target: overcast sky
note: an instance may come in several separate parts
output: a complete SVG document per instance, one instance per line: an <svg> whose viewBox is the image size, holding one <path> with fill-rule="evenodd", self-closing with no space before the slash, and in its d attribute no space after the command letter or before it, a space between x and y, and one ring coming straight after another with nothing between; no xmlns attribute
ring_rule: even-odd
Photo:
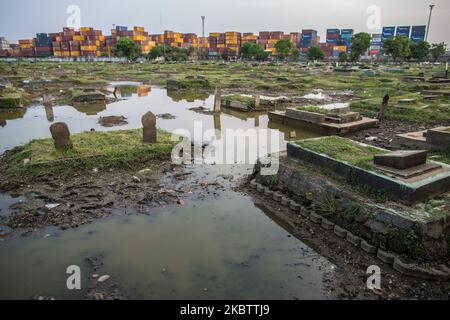
<svg viewBox="0 0 450 320"><path fill-rule="evenodd" d="M137 25L143 26L151 33L159 33L161 29L201 34L201 14L206 16L206 32L223 31L257 32L266 30L292 32L299 31L303 28L315 28L323 38L327 28L353 28L356 32L363 31L374 33L378 30L368 30L367 25L368 16L367 8L372 5L378 5L381 9L381 25L427 25L429 10L428 5L432 3L436 5L430 30L429 41L450 43L450 0L283 0L119 0L0 0L0 36L4 36L15 43L18 39L31 38L38 32L46 33L59 31L65 26L68 16L66 12L68 5L78 5L81 10L82 26L92 26L109 34L113 24L131 26Z"/></svg>

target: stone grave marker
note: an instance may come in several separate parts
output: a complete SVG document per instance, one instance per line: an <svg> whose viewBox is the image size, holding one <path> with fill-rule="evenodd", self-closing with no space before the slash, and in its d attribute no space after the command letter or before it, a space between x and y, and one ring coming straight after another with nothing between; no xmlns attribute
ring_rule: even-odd
<svg viewBox="0 0 450 320"><path fill-rule="evenodd" d="M62 151L70 149L73 146L70 137L70 132L68 127L66 123L60 122L54 124L50 126L50 130L52 137L54 141L55 148L58 150L62 150Z"/></svg>
<svg viewBox="0 0 450 320"><path fill-rule="evenodd" d="M153 144L157 142L156 116L153 113L149 111L149 112L145 114L142 118L143 132L143 143Z"/></svg>

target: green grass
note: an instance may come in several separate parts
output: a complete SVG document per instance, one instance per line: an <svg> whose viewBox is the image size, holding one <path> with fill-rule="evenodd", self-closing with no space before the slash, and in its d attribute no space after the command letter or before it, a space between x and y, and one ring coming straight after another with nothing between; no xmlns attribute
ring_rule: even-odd
<svg viewBox="0 0 450 320"><path fill-rule="evenodd" d="M7 176L11 177L18 174L27 177L41 176L47 174L56 174L60 173L69 174L79 170L88 170L105 168L128 169L145 164L146 161L160 159L169 159L174 145L171 139L171 134L163 131L158 131L158 144L142 144L142 129L137 130L131 130L104 132L87 132L73 135L71 139L73 143L73 149L66 151L58 151L54 148L53 139L46 139L34 140L25 145L19 152L9 155L2 159L1 166ZM24 159L29 159L28 164L24 163Z"/></svg>
<svg viewBox="0 0 450 320"><path fill-rule="evenodd" d="M233 96L228 96L222 97L222 103L226 103L228 101L233 101L240 102L245 104L250 108L255 108L256 103L254 97L249 97L238 95L231 95Z"/></svg>
<svg viewBox="0 0 450 320"><path fill-rule="evenodd" d="M24 104L28 102L27 96L24 91L16 88L7 88L0 92L0 108L6 108L4 109L14 108L18 108L22 106Z"/></svg>
<svg viewBox="0 0 450 320"><path fill-rule="evenodd" d="M297 110L302 111L310 112L314 113L325 114L325 115L329 113L329 110L316 106L300 106L302 107L298 107Z"/></svg>
<svg viewBox="0 0 450 320"><path fill-rule="evenodd" d="M316 139L311 139L298 141L295 143L301 146L317 153L324 154L332 158L349 163L349 164L363 169L370 170L374 169L373 163L374 155L385 153L388 151L369 146L364 146L345 138L333 136Z"/></svg>

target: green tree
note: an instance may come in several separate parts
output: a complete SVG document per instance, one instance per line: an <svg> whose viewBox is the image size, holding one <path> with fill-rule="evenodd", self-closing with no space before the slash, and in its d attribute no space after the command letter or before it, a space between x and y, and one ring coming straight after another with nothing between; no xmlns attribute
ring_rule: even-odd
<svg viewBox="0 0 450 320"><path fill-rule="evenodd" d="M153 47L148 54L147 57L149 60L153 60L157 58L162 56L163 54L163 50L161 46L157 45L158 46Z"/></svg>
<svg viewBox="0 0 450 320"><path fill-rule="evenodd" d="M292 50L295 48L293 44L290 40L286 39L281 39L283 40L279 40L275 45L278 55L281 59L285 59L287 57L292 54Z"/></svg>
<svg viewBox="0 0 450 320"><path fill-rule="evenodd" d="M117 42L115 49L115 51L118 55L125 56L128 60L133 61L134 61L139 57L140 53L141 53L140 48L134 41L129 38L120 38Z"/></svg>
<svg viewBox="0 0 450 320"><path fill-rule="evenodd" d="M269 57L269 53L265 52L263 47L254 43L248 42L246 42L241 48L241 54L244 59L248 59L249 60L253 59L260 60L265 60Z"/></svg>
<svg viewBox="0 0 450 320"><path fill-rule="evenodd" d="M396 61L400 59L403 60L409 59L411 56L411 41L409 38L401 36L395 36L395 37L388 39L384 41L383 46L385 53L391 55L395 62Z"/></svg>
<svg viewBox="0 0 450 320"><path fill-rule="evenodd" d="M300 55L300 50L298 48L294 47L291 51L292 60L296 61L296 59L297 61Z"/></svg>
<svg viewBox="0 0 450 320"><path fill-rule="evenodd" d="M420 41L422 42L411 42L410 46L411 52L411 58L421 61L425 60L429 56L430 52L430 45L429 43L425 41Z"/></svg>
<svg viewBox="0 0 450 320"><path fill-rule="evenodd" d="M445 54L447 45L443 42L438 44L433 44L431 48L431 55L433 59L434 63L435 62Z"/></svg>
<svg viewBox="0 0 450 320"><path fill-rule="evenodd" d="M247 42L243 44L241 48L241 54L244 59L248 59L249 60L253 58L253 48L255 44L250 42Z"/></svg>
<svg viewBox="0 0 450 320"><path fill-rule="evenodd" d="M356 34L352 37L350 49L352 60L355 61L359 60L362 55L370 48L371 40L371 36L367 33L362 32Z"/></svg>
<svg viewBox="0 0 450 320"><path fill-rule="evenodd" d="M339 55L339 61L342 62L347 62L349 59L349 57L347 53L345 52L341 52Z"/></svg>
<svg viewBox="0 0 450 320"><path fill-rule="evenodd" d="M323 52L319 46L315 45L309 48L307 55L309 60L320 60L324 58L325 57L325 53Z"/></svg>

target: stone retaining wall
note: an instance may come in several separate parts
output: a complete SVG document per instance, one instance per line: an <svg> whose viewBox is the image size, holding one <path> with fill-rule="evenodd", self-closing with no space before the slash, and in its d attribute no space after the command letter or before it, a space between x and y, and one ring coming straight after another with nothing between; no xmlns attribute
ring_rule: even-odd
<svg viewBox="0 0 450 320"><path fill-rule="evenodd" d="M350 187L336 182L282 156L279 171L276 176L260 176L260 165L256 165L254 175L256 183L261 183L260 191L265 192L275 200L283 201L291 206L291 201L300 206L303 212L308 212L311 219L322 224L323 218L327 221L323 224L331 231L331 223L338 227L332 230L343 235L342 229L361 239L368 251L373 251L372 246L386 252L390 252L410 258L426 261L447 261L450 256L449 250L450 236L450 217L431 220L425 212L415 208L408 211L408 207L394 204L376 204L368 198L352 191ZM350 239L357 239L350 236Z"/></svg>

